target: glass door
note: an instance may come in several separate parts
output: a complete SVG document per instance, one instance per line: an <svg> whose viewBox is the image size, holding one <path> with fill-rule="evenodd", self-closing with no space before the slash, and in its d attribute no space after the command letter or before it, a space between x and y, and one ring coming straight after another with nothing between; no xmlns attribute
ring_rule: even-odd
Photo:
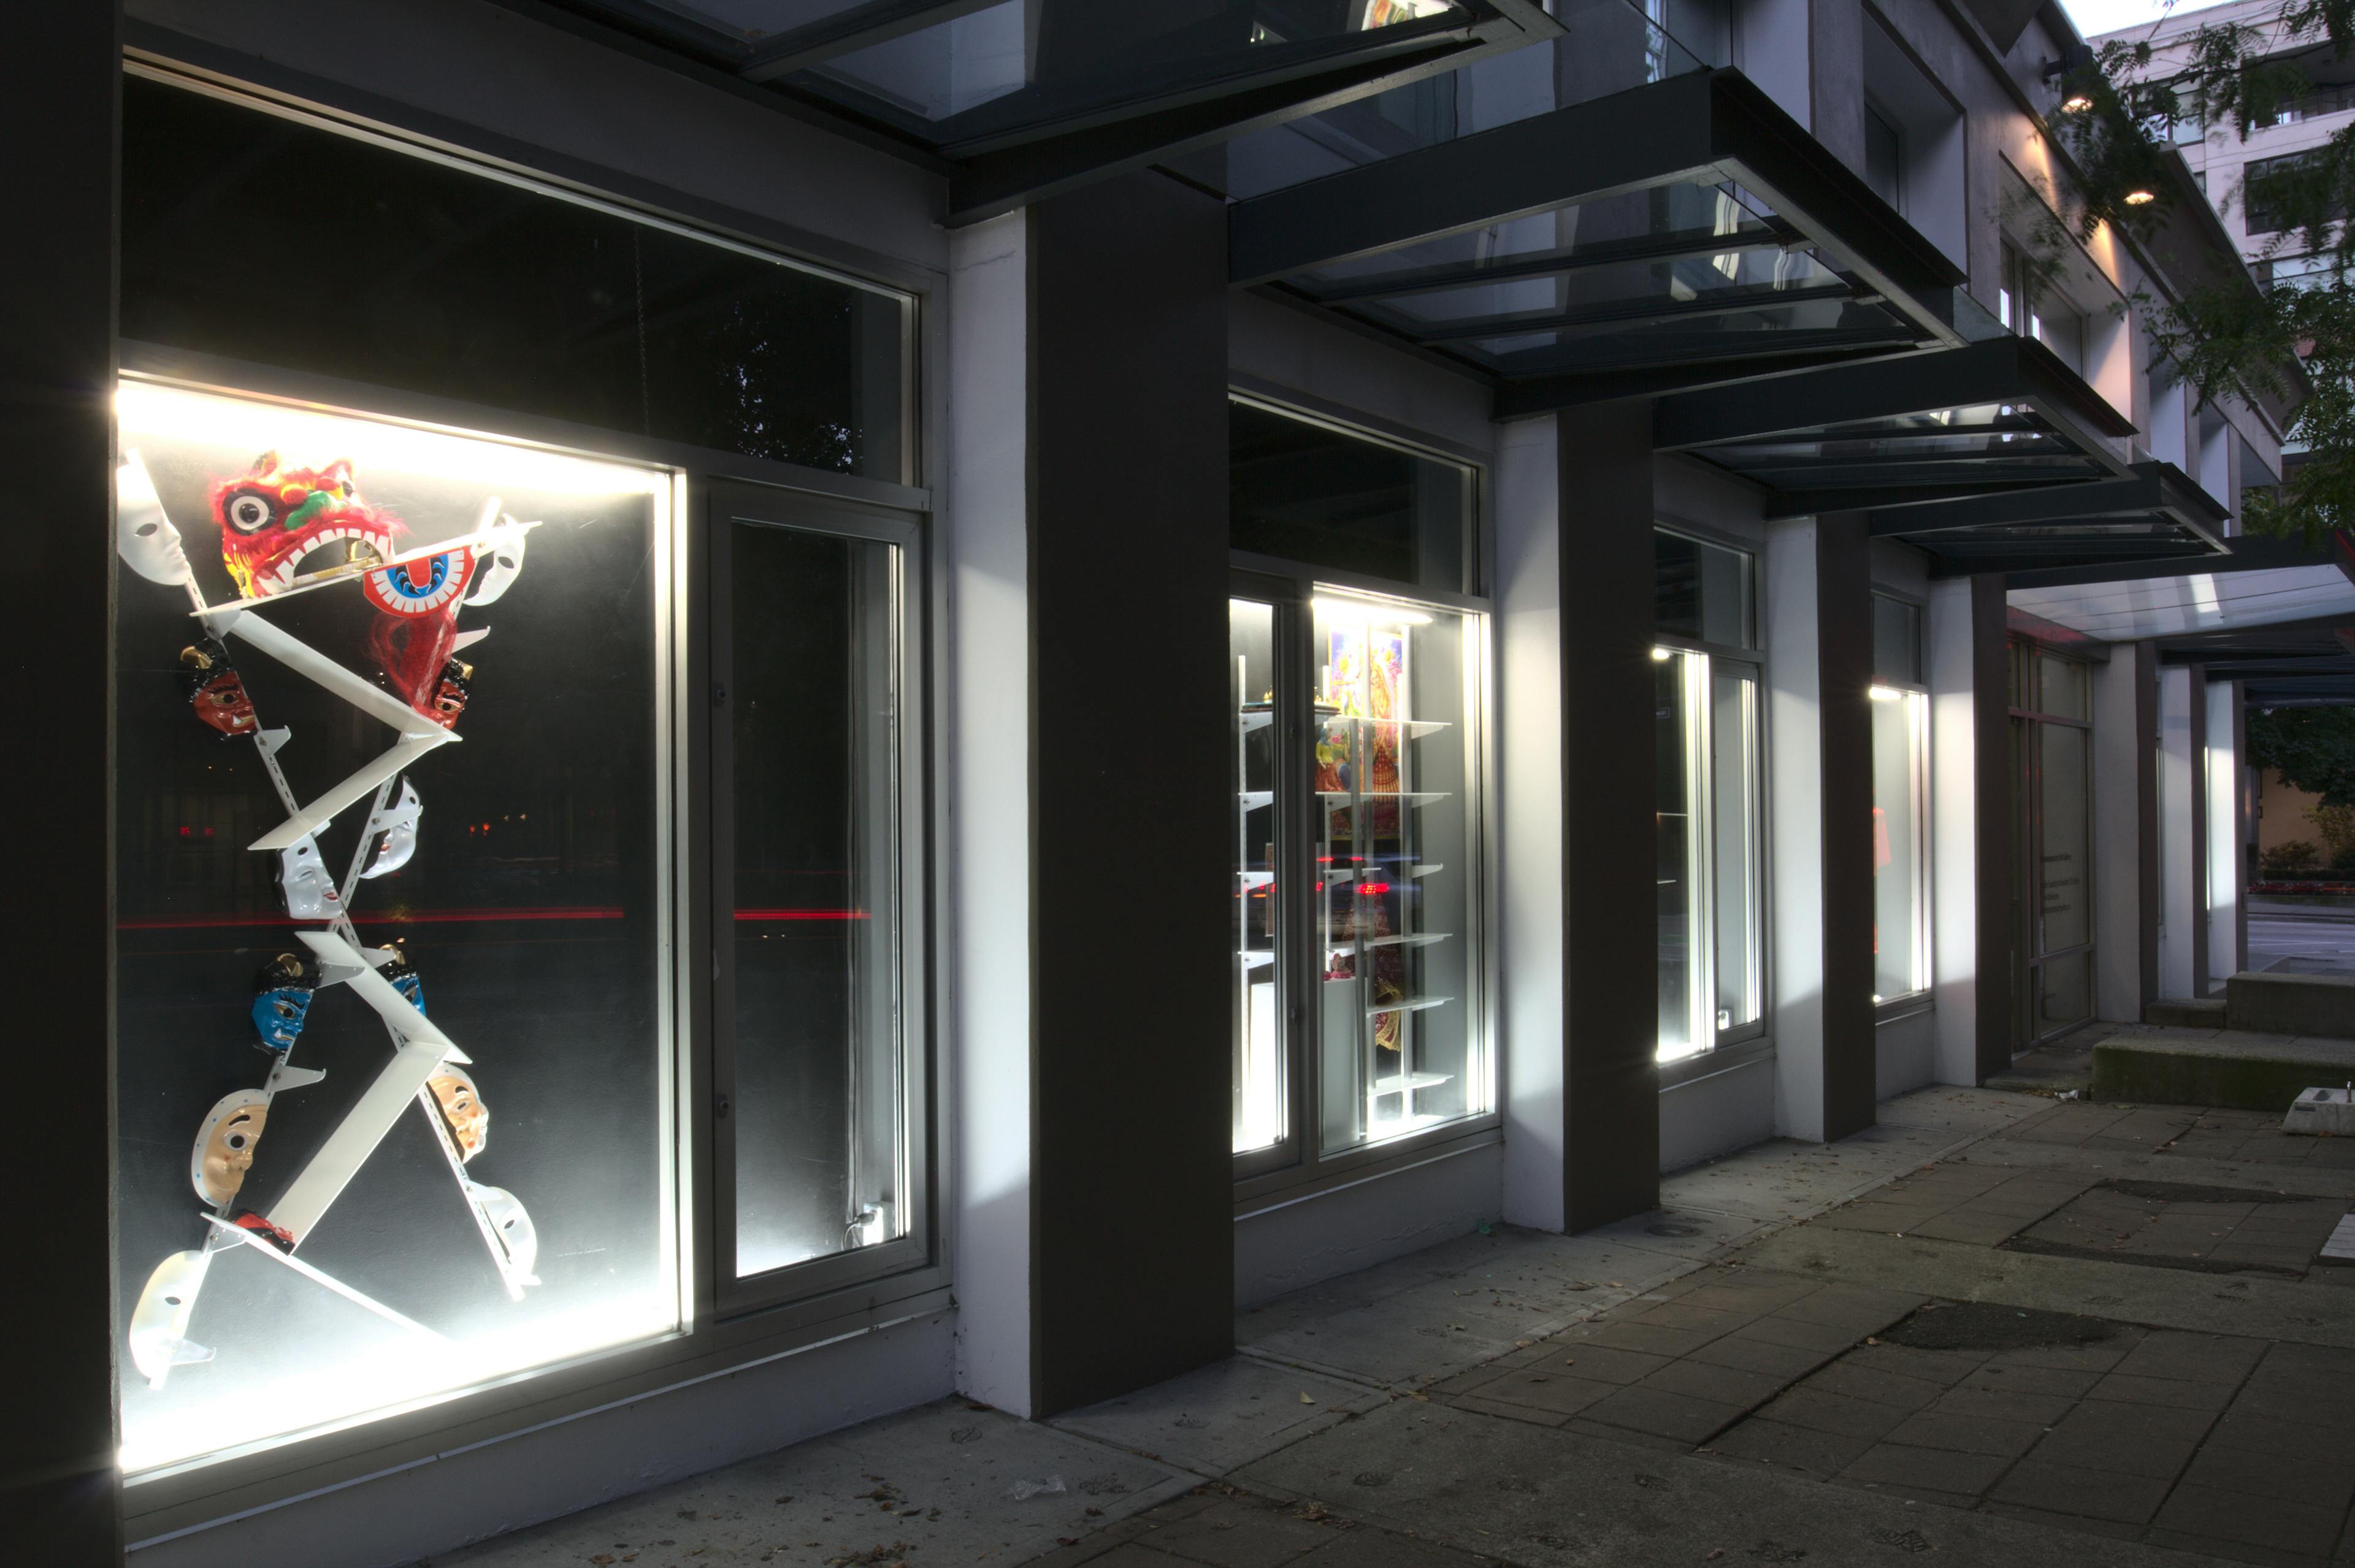
<svg viewBox="0 0 2355 1568"><path fill-rule="evenodd" d="M754 1305L807 1288L803 1271L829 1266L853 1278L906 1264L924 1191L910 1109L922 1032L909 1014L904 915L922 907L920 872L903 851L920 825L906 767L917 752L907 606L913 529L901 519L839 504L730 487L715 498L709 532L715 926L712 1085L715 1234L722 1308Z"/></svg>
<svg viewBox="0 0 2355 1568"><path fill-rule="evenodd" d="M2094 1013L2094 931L2091 899L2091 684L2088 666L2032 645L2013 645L2013 726L2017 839L2015 1049L2024 1049L2089 1020Z"/></svg>

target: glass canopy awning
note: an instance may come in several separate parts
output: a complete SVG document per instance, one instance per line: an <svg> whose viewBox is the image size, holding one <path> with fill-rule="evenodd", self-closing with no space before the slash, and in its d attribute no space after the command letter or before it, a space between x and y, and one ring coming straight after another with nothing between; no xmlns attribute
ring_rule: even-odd
<svg viewBox="0 0 2355 1568"><path fill-rule="evenodd" d="M2137 462L2126 476L1984 495L1939 503L1875 509L1868 517L1872 536L1899 538L1930 555L1933 577L2003 571L2018 579L2031 572L2112 571L2118 568L2195 562L2226 553L2230 512L2171 464Z"/></svg>
<svg viewBox="0 0 2355 1568"><path fill-rule="evenodd" d="M1933 347L1952 347L2001 330L1958 293L1962 272L1742 75L1701 68L1625 7L1593 8L1610 29L1452 73L1460 96L1470 80L1487 82L1485 127L1459 99L1423 119L1404 112L1433 94L1422 88L1237 141L1222 150L1228 186L1249 190L1287 153L1284 173L1343 165L1239 200L1230 210L1231 276L1491 379L1499 418ZM1367 113L1396 100L1410 148L1382 157ZM1633 79L1644 85L1565 103L1595 83Z"/></svg>
<svg viewBox="0 0 2355 1568"><path fill-rule="evenodd" d="M1137 166L1248 128L1320 110L1562 32L1540 0L552 0L558 8L826 113L830 121L941 161L950 172L952 222L973 221L1113 168Z"/></svg>
<svg viewBox="0 0 2355 1568"><path fill-rule="evenodd" d="M2098 482L2131 478L2126 443L2135 427L2041 345L2023 338L2001 336L1956 349L1920 353L1661 398L1654 414L1656 449L1687 453L1768 490L1768 517L1857 511L1872 513L1874 532L1910 539L1938 554L1937 537L1953 531L1958 554L2012 528L2058 527L2071 517L2066 500L2018 517L1952 511L1934 504L2034 493L2073 494ZM2108 496L2090 502L2097 507L2116 503Z"/></svg>

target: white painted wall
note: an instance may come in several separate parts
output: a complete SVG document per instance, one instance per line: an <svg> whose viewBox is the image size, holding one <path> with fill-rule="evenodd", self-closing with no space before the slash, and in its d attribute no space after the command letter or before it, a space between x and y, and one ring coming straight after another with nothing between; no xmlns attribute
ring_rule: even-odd
<svg viewBox="0 0 2355 1568"><path fill-rule="evenodd" d="M2190 709L2190 671L2179 666L2162 669L2159 681L2160 730L2158 837L2161 880L2158 995L2163 998L2189 998L2200 995L2193 971L2192 923L2201 916L2197 904L2200 869L2193 865L2191 812L2201 807L2198 753L2204 738L2191 734Z"/></svg>
<svg viewBox="0 0 2355 1568"><path fill-rule="evenodd" d="M1665 1174L1763 1141L1775 1136L1776 1078L1773 1058L1753 1060L1730 1069L1689 1081L1663 1092L1659 1097L1659 1169Z"/></svg>
<svg viewBox="0 0 2355 1568"><path fill-rule="evenodd" d="M960 1307L956 1386L971 1397L1026 1416L1031 1404L1029 1192L1031 1138L1029 680L1027 370L1028 218L1016 212L954 234L950 290L950 418L945 507L953 627L949 642L951 734L944 781L953 812L947 859L957 889L986 892L988 918L952 919L943 935L954 965L946 1008L954 1068L943 1125L949 1131L950 1235Z"/></svg>
<svg viewBox="0 0 2355 1568"><path fill-rule="evenodd" d="M2132 646L2121 646L2108 663L2089 665L2093 686L2093 799L2096 804L2092 819L2093 911L2095 944L2095 1010L2097 1018L2115 1021L2139 1021L2143 982L2139 934L2142 912L2138 773L2151 742L2137 718L2137 665Z"/></svg>
<svg viewBox="0 0 2355 1568"><path fill-rule="evenodd" d="M1776 1041L1774 1132L1816 1141L1823 1137L1823 852L1817 522L1810 518L1771 524L1764 560L1764 613L1768 696L1771 969L1770 1035Z"/></svg>
<svg viewBox="0 0 2355 1568"><path fill-rule="evenodd" d="M2209 979L2218 987L2243 967L2239 908L2244 886L2240 760L2235 734L2241 688L2226 683L2212 683L2207 688L2205 806L2207 811Z"/></svg>
<svg viewBox="0 0 2355 1568"><path fill-rule="evenodd" d="M1937 1071L1936 1013L1932 1009L1879 1024L1876 1029L1876 1098L1882 1100L1942 1081Z"/></svg>
<svg viewBox="0 0 2355 1568"><path fill-rule="evenodd" d="M1500 1061L1505 1141L1502 1170L1504 1217L1515 1224L1558 1232L1565 1225L1563 1010L1563 827L1558 429L1553 419L1537 419L1505 425L1496 469L1496 620L1498 644L1497 725L1499 857Z"/></svg>
<svg viewBox="0 0 2355 1568"><path fill-rule="evenodd" d="M1933 890L1933 993L1935 1004L1931 1028L1935 1082L1969 1084L1977 1082L1977 984L1981 956L1977 950L1977 864L1975 706L1972 656L1971 585L1968 580L1947 580L1932 584L1926 623L1931 696L1931 771L1930 853ZM1990 954L1986 962L2005 964L2007 955Z"/></svg>
<svg viewBox="0 0 2355 1568"><path fill-rule="evenodd" d="M1239 1310L1297 1289L1471 1233L1479 1223L1499 1218L1506 1147L1491 1141L1475 1147L1436 1154L1426 1161L1374 1175L1359 1182L1275 1203L1235 1221L1235 1301Z"/></svg>

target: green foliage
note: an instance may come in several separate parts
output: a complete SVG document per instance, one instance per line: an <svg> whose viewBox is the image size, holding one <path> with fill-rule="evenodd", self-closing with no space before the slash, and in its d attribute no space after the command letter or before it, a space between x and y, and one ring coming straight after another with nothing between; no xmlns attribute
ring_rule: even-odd
<svg viewBox="0 0 2355 1568"><path fill-rule="evenodd" d="M2355 812L2355 708L2318 707L2250 711L2245 721L2250 763L2262 770L2275 772L2293 788L2320 795L2325 807Z"/></svg>
<svg viewBox="0 0 2355 1568"><path fill-rule="evenodd" d="M2302 400L2286 438L2312 453L2277 490L2248 496L2243 519L2253 531L2303 537L2311 547L2333 529L2355 528L2355 124L2350 124L2296 162L2263 174L2254 194L2278 226L2259 261L2296 256L2327 257L2331 265L2255 295L2243 283L2196 288L2170 304L2142 300L2156 346L2202 402ZM2265 23L2205 25L2181 39L2182 59L2170 73L2148 75L2154 53L2148 41L2114 41L2062 85L2087 106L2056 114L2057 131L2079 171L2081 190L2063 224L2082 243L2105 223L2147 235L2180 198L2161 134L2173 120L2227 129L2244 139L2310 91L2310 78L2294 54L2343 60L2355 51L2355 0L2283 0ZM2250 201L2252 191L2211 192L2221 207Z"/></svg>
<svg viewBox="0 0 2355 1568"><path fill-rule="evenodd" d="M2320 852L2313 842L2300 839L2286 841L2260 853L2258 869L2267 876L2287 876L2313 869L2320 859Z"/></svg>

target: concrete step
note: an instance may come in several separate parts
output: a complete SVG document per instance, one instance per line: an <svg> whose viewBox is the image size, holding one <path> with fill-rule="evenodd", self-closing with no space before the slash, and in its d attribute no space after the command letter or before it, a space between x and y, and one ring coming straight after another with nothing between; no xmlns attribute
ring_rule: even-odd
<svg viewBox="0 0 2355 1568"><path fill-rule="evenodd" d="M2145 1003L2142 1020L2147 1025L2183 1028L2223 1028L2227 1026L2227 1002L2221 998L2173 998Z"/></svg>
<svg viewBox="0 0 2355 1568"><path fill-rule="evenodd" d="M2355 1040L2292 1037L2222 1029L2216 1033L2187 1037L2125 1032L2094 1045L2090 1097L2096 1100L2243 1109L2282 1115L2307 1088L2355 1083Z"/></svg>

